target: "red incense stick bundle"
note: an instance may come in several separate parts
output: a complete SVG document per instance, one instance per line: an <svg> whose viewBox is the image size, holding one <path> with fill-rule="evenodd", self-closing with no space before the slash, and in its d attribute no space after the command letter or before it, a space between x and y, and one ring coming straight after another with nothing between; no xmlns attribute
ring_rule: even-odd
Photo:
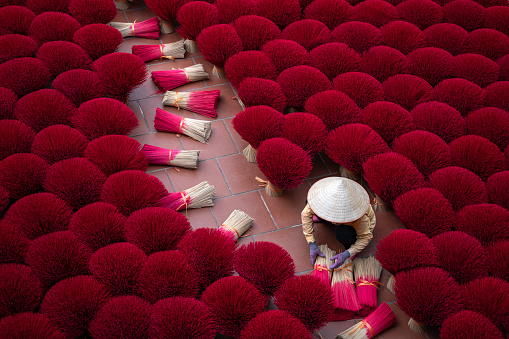
<svg viewBox="0 0 509 339"><path fill-rule="evenodd" d="M212 199L215 193L215 188L206 181L204 181L186 190L178 192L172 193L160 200L160 203L165 207L176 211L185 210L193 208L210 207L214 206Z"/></svg>
<svg viewBox="0 0 509 339"><path fill-rule="evenodd" d="M156 109L155 124L155 128L157 131L183 134L203 143L207 141L211 133L211 122L194 119L185 118L168 112L158 108Z"/></svg>
<svg viewBox="0 0 509 339"><path fill-rule="evenodd" d="M357 297L362 310L358 311L360 315L366 315L372 312L378 306L377 295L380 276L382 271L382 267L378 261L377 261L373 255L365 258L357 258L353 261L354 267L355 278L357 289Z"/></svg>
<svg viewBox="0 0 509 339"><path fill-rule="evenodd" d="M344 316L349 314L352 319L357 311L358 312L361 307L359 304L355 288L355 286L352 260L349 258L345 260L344 264L334 270L331 285L334 297L335 314L340 314Z"/></svg>
<svg viewBox="0 0 509 339"><path fill-rule="evenodd" d="M251 228L253 224L254 219L244 212L239 210L234 210L230 215L224 222L218 230L232 234L235 238L236 241L243 236L243 234Z"/></svg>
<svg viewBox="0 0 509 339"><path fill-rule="evenodd" d="M156 45L132 45L132 54L137 55L145 62L158 59L160 60L164 59L168 59L172 60L184 58L185 51L184 44L184 40L179 40L179 41L172 43Z"/></svg>
<svg viewBox="0 0 509 339"><path fill-rule="evenodd" d="M140 22L127 23L115 22L110 22L109 25L117 29L121 33L123 37L139 37L151 39L159 39L159 26L157 18L153 16L153 18Z"/></svg>
<svg viewBox="0 0 509 339"><path fill-rule="evenodd" d="M198 64L181 69L176 69L160 71L152 71L152 79L159 89L163 91L167 91L186 84L189 83L202 80L209 79L209 75L204 70L202 64Z"/></svg>
<svg viewBox="0 0 509 339"><path fill-rule="evenodd" d="M170 91L166 92L163 98L163 105L172 106L194 112L206 116L217 118L217 113L216 109L220 93L220 90L211 90L209 91L183 92L174 92Z"/></svg>
<svg viewBox="0 0 509 339"><path fill-rule="evenodd" d="M197 168L198 157L200 152L199 150L172 150L145 144L142 149L149 162L149 165L167 165L193 169Z"/></svg>
<svg viewBox="0 0 509 339"><path fill-rule="evenodd" d="M384 302L372 313L360 322L337 335L335 339L371 339L396 324L396 318L394 313L388 305L388 304Z"/></svg>
<svg viewBox="0 0 509 339"><path fill-rule="evenodd" d="M317 277L327 285L330 285L332 276L332 272L328 269L328 263L330 263L330 258L336 254L334 250L329 249L327 245L320 245L319 248L321 252L326 256L324 257L318 256L317 255L312 275Z"/></svg>

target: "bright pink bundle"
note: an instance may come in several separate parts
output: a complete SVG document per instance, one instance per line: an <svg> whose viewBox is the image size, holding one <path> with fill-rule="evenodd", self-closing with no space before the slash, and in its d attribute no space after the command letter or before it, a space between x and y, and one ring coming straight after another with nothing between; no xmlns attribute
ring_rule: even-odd
<svg viewBox="0 0 509 339"><path fill-rule="evenodd" d="M173 106L179 109L181 108L193 112L210 117L217 117L217 112L216 110L218 101L220 94L220 90L212 90L208 91L179 92L167 91L163 98L163 105L169 106Z"/></svg>
<svg viewBox="0 0 509 339"><path fill-rule="evenodd" d="M158 131L174 133L186 135L205 144L209 138L211 133L211 122L194 119L186 118L176 115L161 109L157 107L154 122L155 129Z"/></svg>
<svg viewBox="0 0 509 339"><path fill-rule="evenodd" d="M334 297L334 303L335 311L334 313L336 317L341 316L340 320L352 319L361 308L356 294L352 260L348 258L343 265L335 269L333 273L331 287Z"/></svg>
<svg viewBox="0 0 509 339"><path fill-rule="evenodd" d="M316 277L320 279L324 284L329 285L331 284L332 272L328 267L328 263L330 262L330 258L334 256L336 253L330 249L329 249L327 245L320 245L319 248L321 252L325 255L325 257L317 256L314 264L314 268L311 275Z"/></svg>
<svg viewBox="0 0 509 339"><path fill-rule="evenodd" d="M167 196L160 200L162 206L175 211L186 210L194 208L211 207L214 205L212 199L215 194L215 188L206 181L204 181L192 187L182 191L169 193Z"/></svg>
<svg viewBox="0 0 509 339"><path fill-rule="evenodd" d="M382 267L378 261L376 260L374 256L369 256L365 258L357 258L353 261L354 267L354 273L356 285L356 290L359 304L361 308L358 313L359 315L364 316L369 314L377 307L378 303L377 293L380 285L380 276L382 271Z"/></svg>
<svg viewBox="0 0 509 339"><path fill-rule="evenodd" d="M396 316L387 303L384 302L379 306L369 315L361 321L339 334L338 334L337 338L346 339L364 338L369 339L373 338L396 324Z"/></svg>
<svg viewBox="0 0 509 339"><path fill-rule="evenodd" d="M197 162L198 156L200 151L178 150L172 150L145 144L142 149L149 162L150 165L167 165L188 168L197 168Z"/></svg>
<svg viewBox="0 0 509 339"><path fill-rule="evenodd" d="M177 58L184 58L185 51L184 44L184 40L180 40L173 43L154 45L132 45L132 54L139 56L144 62L159 59L159 61L165 59L169 59L173 61Z"/></svg>
<svg viewBox="0 0 509 339"><path fill-rule="evenodd" d="M161 91L167 91L186 84L192 82L202 80L209 79L208 75L204 70L202 64L197 64L181 69L176 69L160 71L153 71L151 76L153 81Z"/></svg>
<svg viewBox="0 0 509 339"><path fill-rule="evenodd" d="M159 25L157 17L154 17L147 20L140 22L127 23L115 22L110 22L109 25L119 30L123 37L128 37L133 36L150 39L159 39Z"/></svg>

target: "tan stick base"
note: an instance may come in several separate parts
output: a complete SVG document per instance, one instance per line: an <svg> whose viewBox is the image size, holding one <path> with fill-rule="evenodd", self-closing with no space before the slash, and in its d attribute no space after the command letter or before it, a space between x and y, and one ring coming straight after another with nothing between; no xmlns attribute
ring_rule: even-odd
<svg viewBox="0 0 509 339"><path fill-rule="evenodd" d="M129 4L128 1L114 1L115 5L118 10L125 10L129 8Z"/></svg>
<svg viewBox="0 0 509 339"><path fill-rule="evenodd" d="M184 42L184 46L186 51L189 53L199 53L199 50L196 41L187 39Z"/></svg>
<svg viewBox="0 0 509 339"><path fill-rule="evenodd" d="M393 275L392 274L387 283L387 288L391 293L395 294L395 289L394 291L395 285L395 279Z"/></svg>
<svg viewBox="0 0 509 339"><path fill-rule="evenodd" d="M425 333L425 326L419 324L412 318L411 317L408 323L409 328L413 331L419 333Z"/></svg>
<svg viewBox="0 0 509 339"><path fill-rule="evenodd" d="M257 163L256 157L257 153L257 151L249 144L243 151L243 153L247 161L251 163Z"/></svg>
<svg viewBox="0 0 509 339"><path fill-rule="evenodd" d="M269 181L267 186L265 187L265 191L268 196L273 197L278 197L282 195L284 191L276 187Z"/></svg>
<svg viewBox="0 0 509 339"><path fill-rule="evenodd" d="M167 21L160 18L159 19L158 17L159 21L160 32L166 34L170 34L174 32L175 31L173 23Z"/></svg>
<svg viewBox="0 0 509 339"><path fill-rule="evenodd" d="M376 194L375 197L375 203L373 207L373 210L376 211L386 212L391 210L391 206L384 201L380 199Z"/></svg>
<svg viewBox="0 0 509 339"><path fill-rule="evenodd" d="M221 67L214 66L213 71L212 69L212 74L217 77L220 78L226 78L226 74L225 73L224 68L219 68Z"/></svg>
<svg viewBox="0 0 509 339"><path fill-rule="evenodd" d="M349 171L349 170L342 166L340 166L340 175L345 178L350 179L360 184L361 184L362 177L360 173L356 172Z"/></svg>

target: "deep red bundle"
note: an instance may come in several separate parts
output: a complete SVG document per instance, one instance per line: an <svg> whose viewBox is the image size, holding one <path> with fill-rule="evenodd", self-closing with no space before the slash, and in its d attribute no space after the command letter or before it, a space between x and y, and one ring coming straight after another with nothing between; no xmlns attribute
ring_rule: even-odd
<svg viewBox="0 0 509 339"><path fill-rule="evenodd" d="M71 158L82 157L87 146L88 140L84 135L77 130L66 125L53 125L43 129L36 135L32 144L31 153L36 154L51 165L59 161Z"/></svg>
<svg viewBox="0 0 509 339"><path fill-rule="evenodd" d="M109 291L112 295L132 295L138 293L139 275L143 265L147 258L144 252L133 244L125 242L121 242L108 245L97 250L90 258L88 266L91 272L96 279L107 287Z"/></svg>
<svg viewBox="0 0 509 339"><path fill-rule="evenodd" d="M394 140L404 134L415 130L416 127L409 112L402 107L394 103L386 101L379 101L370 104L365 107L362 113L362 123L370 127L375 131L386 141L388 145L392 144Z"/></svg>
<svg viewBox="0 0 509 339"><path fill-rule="evenodd" d="M246 279L253 284L265 295L273 295L277 290L285 281L293 276L295 272L295 265L289 253L281 247L271 242L260 241L251 243L241 246L235 253L234 269L242 277Z"/></svg>
<svg viewBox="0 0 509 339"><path fill-rule="evenodd" d="M383 44L386 46L394 48L406 55L416 49L425 47L427 46L425 37L422 31L417 26L405 21L393 21L386 24L380 28Z"/></svg>
<svg viewBox="0 0 509 339"><path fill-rule="evenodd" d="M127 23L121 22L110 22L109 25L119 30L123 37L137 37L151 39L159 39L159 21L156 16L151 18L140 22ZM166 25L168 27L172 26ZM171 29L173 32L173 27Z"/></svg>
<svg viewBox="0 0 509 339"><path fill-rule="evenodd" d="M259 50L268 42L280 38L281 32L277 25L268 19L260 16L252 15L247 15L238 18L230 24L235 28L235 29L242 41L244 51L253 50Z"/></svg>
<svg viewBox="0 0 509 339"><path fill-rule="evenodd" d="M490 107L496 107L509 112L509 100L507 99L509 96L509 81L499 81L489 85L484 89L486 94L485 99L485 106Z"/></svg>
<svg viewBox="0 0 509 339"><path fill-rule="evenodd" d="M4 213L7 209L8 208L10 203L9 198L9 191L3 187L1 185L0 187L0 215Z"/></svg>
<svg viewBox="0 0 509 339"><path fill-rule="evenodd" d="M509 114L504 110L492 107L485 107L470 113L466 119L467 126L470 133L476 135L483 137L489 140L499 147L503 152L509 144Z"/></svg>
<svg viewBox="0 0 509 339"><path fill-rule="evenodd" d="M38 50L36 54L37 59L43 61L50 71L53 77L55 77L67 71L75 69L88 69L92 61L87 52L78 45L67 41L51 41L43 44Z"/></svg>
<svg viewBox="0 0 509 339"><path fill-rule="evenodd" d="M386 24L390 22L398 20L399 16L398 11L394 6L387 2L380 0L366 0L359 3L355 5L354 10L353 21L359 21L369 23L377 27L381 27Z"/></svg>
<svg viewBox="0 0 509 339"><path fill-rule="evenodd" d="M240 337L242 339L262 339L274 337L275 338L298 339L311 339L310 333L300 321L287 312L278 310L269 310L258 315L247 324L242 331Z"/></svg>
<svg viewBox="0 0 509 339"><path fill-rule="evenodd" d="M258 6L257 1L253 0L216 0L214 3L218 11L220 22L224 24L228 24L232 22L236 19L242 16L247 15L258 15Z"/></svg>
<svg viewBox="0 0 509 339"><path fill-rule="evenodd" d="M190 2L190 0L147 0L145 4L149 9L161 19L162 33L172 33L174 30L172 22L176 19L178 10L186 3ZM157 26L158 19L154 18ZM157 33L159 35L159 29Z"/></svg>
<svg viewBox="0 0 509 339"><path fill-rule="evenodd" d="M442 49L449 52L453 55L457 55L465 52L467 47L468 37L468 32L460 26L450 23L439 23L426 28L423 32L425 35L428 46Z"/></svg>
<svg viewBox="0 0 509 339"><path fill-rule="evenodd" d="M344 43L359 53L364 52L375 46L382 44L382 41L380 29L366 22L354 21L350 22L346 22L341 24L331 32L331 40L335 42Z"/></svg>
<svg viewBox="0 0 509 339"><path fill-rule="evenodd" d="M342 125L347 124L360 122L360 109L350 97L344 93L336 90L326 90L317 93L307 99L304 106L306 112L316 115L321 119L329 131L330 131Z"/></svg>
<svg viewBox="0 0 509 339"><path fill-rule="evenodd" d="M433 86L444 80L453 76L454 64L454 58L449 52L435 47L426 47L417 49L408 54L409 68L409 73L422 78Z"/></svg>
<svg viewBox="0 0 509 339"><path fill-rule="evenodd" d="M162 251L150 255L144 263L140 272L139 281L139 293L146 300L153 304L159 300L179 296L189 298L195 298L198 291L198 281L196 273L185 254L179 251Z"/></svg>
<svg viewBox="0 0 509 339"><path fill-rule="evenodd" d="M457 225L457 230L464 232L473 236L481 242L483 246L486 246L497 241L505 239L509 239L509 212L502 207L494 204L478 204L466 206L459 211L457 216L458 220Z"/></svg>
<svg viewBox="0 0 509 339"><path fill-rule="evenodd" d="M0 120L9 119L11 119L13 114L14 106L18 98L15 93L11 90L7 88L3 87L0 87Z"/></svg>
<svg viewBox="0 0 509 339"><path fill-rule="evenodd" d="M29 239L33 240L45 234L67 230L72 214L72 209L67 203L53 194L49 193L36 193L22 198L13 204L4 216L5 221L15 226L19 232Z"/></svg>
<svg viewBox="0 0 509 339"><path fill-rule="evenodd" d="M415 107L421 103L431 101L435 99L435 94L432 86L424 80L416 76L408 74L399 74L391 77L382 83L386 100L397 104L410 111Z"/></svg>
<svg viewBox="0 0 509 339"><path fill-rule="evenodd" d="M483 181L476 175L472 172L466 169L458 167L448 167L435 171L429 178L429 182L431 186L441 192L451 203L454 209L457 211L468 205L486 203L488 202L488 195L486 187Z"/></svg>
<svg viewBox="0 0 509 339"><path fill-rule="evenodd" d="M101 194L101 200L117 207L122 214L128 216L135 211L148 207L161 207L160 200L168 195L168 191L159 179L141 171L128 170L113 174L105 181Z"/></svg>
<svg viewBox="0 0 509 339"><path fill-rule="evenodd" d="M95 60L107 54L115 53L123 40L122 34L116 29L105 24L89 24L77 30L73 36L73 42L82 47L90 56L94 60Z"/></svg>
<svg viewBox="0 0 509 339"><path fill-rule="evenodd" d="M72 41L74 33L81 28L80 23L70 16L70 15L58 12L44 12L33 19L33 20L28 33L34 39L41 45L44 43L52 41Z"/></svg>
<svg viewBox="0 0 509 339"><path fill-rule="evenodd" d="M180 25L176 30L179 34L181 36L187 39L195 41L202 30L208 27L219 24L219 12L216 6L204 1L193 1L185 4L178 10L176 18Z"/></svg>
<svg viewBox="0 0 509 339"><path fill-rule="evenodd" d="M480 87L472 82L465 79L455 78L451 79L447 79L439 83L434 89L437 101L445 103L455 108L465 117L470 112L478 109L484 107L485 91Z"/></svg>
<svg viewBox="0 0 509 339"><path fill-rule="evenodd" d="M388 78L398 74L408 73L409 65L408 58L401 52L393 48L385 46L376 46L371 48L363 54L361 62L361 68L362 72L369 74L381 82L385 82Z"/></svg>
<svg viewBox="0 0 509 339"><path fill-rule="evenodd" d="M494 203L507 209L509 209L509 171L502 171L497 173L496 173L489 177L486 183L486 185L488 192L489 200Z"/></svg>
<svg viewBox="0 0 509 339"><path fill-rule="evenodd" d="M438 190L431 188L419 188L407 192L403 194L394 201L394 209L396 214L406 228L423 233L428 237L432 237L438 234L449 231L455 228L456 224L456 214L451 204Z"/></svg>
<svg viewBox="0 0 509 339"><path fill-rule="evenodd" d="M209 307L218 326L219 332L232 337L239 338L241 330L246 326L249 321L264 310L268 299L252 284L245 279L239 276L223 278L210 285L205 291L202 296L203 302Z"/></svg>
<svg viewBox="0 0 509 339"><path fill-rule="evenodd" d="M500 68L500 73L499 80L502 81L509 81L509 54L499 59L497 62Z"/></svg>
<svg viewBox="0 0 509 339"><path fill-rule="evenodd" d="M14 201L18 200L25 196L35 193L41 190L49 167L48 163L41 158L33 154L25 153L16 153L0 161L0 186L2 186L8 190L10 198Z"/></svg>
<svg viewBox="0 0 509 339"><path fill-rule="evenodd" d="M475 1L483 6L483 7L488 8L496 6L498 7L503 6L507 6L507 4L505 1L501 0L477 0Z"/></svg>
<svg viewBox="0 0 509 339"><path fill-rule="evenodd" d="M54 325L50 321L45 315L38 313L25 312L16 315L3 318L0 324L0 337L15 339L32 338L63 339L65 339L64 334Z"/></svg>
<svg viewBox="0 0 509 339"><path fill-rule="evenodd" d="M132 110L126 105L116 100L108 98L97 98L83 103L78 109L72 119L72 125L87 137L92 140L107 135L126 135L132 131L138 124L138 120Z"/></svg>
<svg viewBox="0 0 509 339"><path fill-rule="evenodd" d="M493 276L504 280L509 281L509 240L501 240L489 245L485 248L486 252L488 271Z"/></svg>
<svg viewBox="0 0 509 339"><path fill-rule="evenodd" d="M298 107L302 107L308 98L312 97L315 94L324 91L332 89L332 85L328 78L325 75L315 68L310 66L301 65L299 66L295 66L285 70L278 76L277 81L281 86L286 97L287 97L289 106Z"/></svg>
<svg viewBox="0 0 509 339"><path fill-rule="evenodd" d="M132 91L143 83L147 77L147 68L142 59L129 53L113 53L102 56L92 64L92 69L97 73L103 84L106 90L113 98L123 102L127 101Z"/></svg>
<svg viewBox="0 0 509 339"><path fill-rule="evenodd" d="M447 339L460 339L470 337L474 337L490 339L503 339L504 337L499 329L486 317L479 313L467 310L463 310L450 316L443 321L440 330L440 338Z"/></svg>
<svg viewBox="0 0 509 339"><path fill-rule="evenodd" d="M277 1L269 0L258 0L257 4L259 15L264 17L275 23L277 25L282 29L301 19L301 8L299 0L281 0Z"/></svg>
<svg viewBox="0 0 509 339"><path fill-rule="evenodd" d="M437 2L430 0L412 0L408 1L404 1L396 6L399 14L399 18L404 21L409 22L413 24L422 30L423 30L431 26L442 22L443 16L442 7Z"/></svg>
<svg viewBox="0 0 509 339"><path fill-rule="evenodd" d="M0 149L0 161L11 155L18 153L29 153L34 138L36 134L29 126L17 120L0 120L0 143L2 146Z"/></svg>
<svg viewBox="0 0 509 339"><path fill-rule="evenodd" d="M148 338L150 327L150 318L152 311L150 304L144 300L136 296L120 296L112 299L99 310L90 324L89 329L92 336L97 338L112 339L121 337L128 338Z"/></svg>
<svg viewBox="0 0 509 339"><path fill-rule="evenodd" d="M322 22L331 30L343 23L350 21L354 13L353 7L346 1L342 0L317 0L319 1L314 1L304 9L304 18L317 20Z"/></svg>
<svg viewBox="0 0 509 339"><path fill-rule="evenodd" d="M503 332L507 332L509 329L509 283L500 279L492 277L488 277L475 280L462 286L463 298L463 302L466 309L479 313L485 316Z"/></svg>
<svg viewBox="0 0 509 339"><path fill-rule="evenodd" d="M246 107L258 106L263 105L271 107L280 112L283 113L285 109L287 100L280 85L276 82L271 80L266 79L247 77L249 78L244 78L240 84L237 93L245 108Z"/></svg>
<svg viewBox="0 0 509 339"><path fill-rule="evenodd" d="M384 94L382 84L373 77L365 73L359 72L349 72L338 75L333 81L334 89L344 93L349 97L361 108L365 108L368 104L384 100Z"/></svg>
<svg viewBox="0 0 509 339"><path fill-rule="evenodd" d="M144 251L148 255L161 251L176 250L177 245L181 238L191 231L191 227L185 216L173 210L160 207L149 207L134 212L130 215L124 226L126 240L134 244Z"/></svg>
<svg viewBox="0 0 509 339"><path fill-rule="evenodd" d="M109 294L106 287L90 276L78 276L63 280L52 287L45 295L41 305L41 313L45 315L50 319L52 323L59 327L67 337L77 337L84 334L95 315L109 299Z"/></svg>
<svg viewBox="0 0 509 339"><path fill-rule="evenodd" d="M352 49L348 45L341 43L327 43L313 49L310 54L310 66L315 67L327 76L331 80L335 78L339 75L348 72L360 71L360 63L361 57Z"/></svg>
<svg viewBox="0 0 509 339"><path fill-rule="evenodd" d="M26 6L31 10L35 12L33 13L40 14L46 12L57 12L68 13L68 7L71 0L57 0L48 2L44 0L26 0Z"/></svg>
<svg viewBox="0 0 509 339"><path fill-rule="evenodd" d="M457 282L445 271L439 268L431 267L425 267L399 273L396 277L396 297L398 298L397 305L419 325L438 326L449 316L461 310L463 306L461 289Z"/></svg>
<svg viewBox="0 0 509 339"><path fill-rule="evenodd" d="M474 53L482 55L490 59L495 61L508 54L509 54L509 37L503 33L493 29L483 28L482 29L478 29L469 33L467 49L468 53Z"/></svg>
<svg viewBox="0 0 509 339"><path fill-rule="evenodd" d="M297 42L309 51L318 46L330 41L330 31L325 24L317 20L305 19L304 20L296 21L291 24L282 31L282 39L291 40Z"/></svg>
<svg viewBox="0 0 509 339"><path fill-rule="evenodd" d="M228 58L225 64L225 69L226 75L231 83L236 88L238 88L243 79L249 77L254 77L272 80L275 80L278 74L275 67L270 59L265 54L260 51L242 51Z"/></svg>
<svg viewBox="0 0 509 339"><path fill-rule="evenodd" d="M73 276L89 274L88 264L92 253L90 249L70 231L59 231L43 235L33 240L29 247L24 261L35 270L34 271L40 280L43 286L47 289L62 280Z"/></svg>
<svg viewBox="0 0 509 339"><path fill-rule="evenodd" d="M17 227L11 223L4 221L0 222L0 264L11 263L24 263L24 259L27 251L30 244L30 240L22 235L19 231Z"/></svg>
<svg viewBox="0 0 509 339"><path fill-rule="evenodd" d="M85 2L78 0L71 0L68 8L71 15L83 26L100 23L101 24L106 24L111 21L116 17L117 11L115 4L110 1L104 0L89 0Z"/></svg>
<svg viewBox="0 0 509 339"><path fill-rule="evenodd" d="M32 22L36 16L35 13L28 9L22 5L19 6L15 5L11 5L0 8L0 27L10 33L7 34L15 34L26 35L29 31Z"/></svg>
<svg viewBox="0 0 509 339"><path fill-rule="evenodd" d="M99 78L96 73L82 69L73 69L62 73L56 77L52 83L52 87L60 92L70 99L73 104L78 107L85 102L97 98L103 97L105 90Z"/></svg>
<svg viewBox="0 0 509 339"><path fill-rule="evenodd" d="M454 77L468 80L482 87L484 87L498 80L499 76L499 71L500 69L497 63L482 55L471 53L466 53L454 57L453 67L453 73Z"/></svg>
<svg viewBox="0 0 509 339"><path fill-rule="evenodd" d="M42 297L43 293L40 281L34 271L30 267L19 264L2 264L0 267L0 296L0 317L4 317L18 313L34 311L38 307Z"/></svg>
<svg viewBox="0 0 509 339"><path fill-rule="evenodd" d="M47 85L50 80L50 74L49 70L42 61L34 58L17 58L0 64L0 82L2 86L11 90L20 98L29 93L40 89Z"/></svg>
<svg viewBox="0 0 509 339"><path fill-rule="evenodd" d="M111 244L124 241L124 226L126 219L118 210L114 205L101 202L97 202L84 206L73 214L69 224L69 230L73 232L88 246L94 251Z"/></svg>
<svg viewBox="0 0 509 339"><path fill-rule="evenodd" d="M334 308L333 296L330 287L322 283L319 278L308 275L303 275L299 276L295 276L285 281L275 294L274 297L276 306L281 310L289 313L303 323L306 328L310 331L316 330L325 325L331 319Z"/></svg>
<svg viewBox="0 0 509 339"><path fill-rule="evenodd" d="M484 24L486 28L494 29L507 35L509 34L509 20L508 22L509 14L509 8L503 6L495 6L486 8L485 15L485 19Z"/></svg>
<svg viewBox="0 0 509 339"><path fill-rule="evenodd" d="M476 135L468 135L459 138L451 142L450 145L451 152L453 159L453 163L457 166L465 168L473 172L485 181L493 174L507 169L507 166L503 152L494 144L487 139Z"/></svg>
<svg viewBox="0 0 509 339"><path fill-rule="evenodd" d="M17 34L9 34L0 37L0 63L10 60L23 57L33 57L38 48L37 42L33 39L29 37Z"/></svg>
<svg viewBox="0 0 509 339"><path fill-rule="evenodd" d="M420 104L413 109L412 109L410 113L417 129L428 131L437 135L448 143L466 134L466 122L459 112L454 108L444 103L433 101Z"/></svg>
<svg viewBox="0 0 509 339"><path fill-rule="evenodd" d="M292 40L277 39L268 42L262 47L261 51L269 57L275 66L278 73L280 73L286 69L294 66L303 65L308 65L310 56L308 51L298 43Z"/></svg>
<svg viewBox="0 0 509 339"><path fill-rule="evenodd" d="M315 115L308 113L291 113L284 116L282 127L282 137L301 147L305 151L312 157L324 149L325 139L327 136L327 130L325 125L320 118Z"/></svg>
<svg viewBox="0 0 509 339"><path fill-rule="evenodd" d="M193 268L198 279L198 284L200 293L204 291L209 285L221 278L233 275L233 269L234 253L236 246L234 237L222 231L210 228L200 228L191 232L184 236L178 245L179 250L182 251Z"/></svg>
<svg viewBox="0 0 509 339"><path fill-rule="evenodd" d="M444 22L455 24L470 32L483 26L485 14L485 8L476 2L471 0L454 0L443 5L443 18Z"/></svg>
<svg viewBox="0 0 509 339"><path fill-rule="evenodd" d="M360 173L362 172L362 164L369 158L377 154L389 152L390 150L385 141L372 129L368 126L363 124L346 124L331 131L327 137L325 148L327 155L335 162L346 168L349 171Z"/></svg>

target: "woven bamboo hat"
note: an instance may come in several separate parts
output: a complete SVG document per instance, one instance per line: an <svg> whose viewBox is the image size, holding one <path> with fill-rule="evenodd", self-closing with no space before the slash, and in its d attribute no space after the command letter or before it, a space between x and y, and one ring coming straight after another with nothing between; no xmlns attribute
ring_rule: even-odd
<svg viewBox="0 0 509 339"><path fill-rule="evenodd" d="M352 180L341 177L329 177L320 180L313 185L310 189L307 196L308 203L315 214L325 220L335 223L344 223L353 221L358 219L364 215L370 206L370 201L369 196L365 189L359 184Z"/></svg>

